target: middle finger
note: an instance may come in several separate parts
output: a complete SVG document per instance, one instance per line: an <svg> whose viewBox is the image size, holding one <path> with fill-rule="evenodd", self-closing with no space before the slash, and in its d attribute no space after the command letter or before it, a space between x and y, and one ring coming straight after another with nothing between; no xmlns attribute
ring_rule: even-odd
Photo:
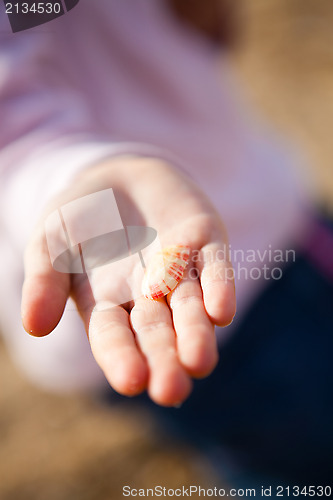
<svg viewBox="0 0 333 500"><path fill-rule="evenodd" d="M136 335L137 342L141 350L146 357L149 368L148 393L153 400L159 404L166 406L174 406L180 404L189 395L192 385L191 380L179 360L177 352L175 333L173 326L170 309L164 299L151 300L141 296L136 302L130 316L132 327Z"/></svg>

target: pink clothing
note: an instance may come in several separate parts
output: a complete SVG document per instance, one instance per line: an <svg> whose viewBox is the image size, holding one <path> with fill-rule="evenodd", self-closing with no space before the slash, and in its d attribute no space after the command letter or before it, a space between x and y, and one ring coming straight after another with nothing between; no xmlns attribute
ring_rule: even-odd
<svg viewBox="0 0 333 500"><path fill-rule="evenodd" d="M1 305L6 305L8 324L20 330L19 341L10 339L18 358L25 358L24 349L33 344L32 352L38 342L64 342L52 335L49 340L37 341L22 335L19 325L18 307L22 269L22 252L31 230L46 202L56 193L68 185L77 171L108 156L126 152L173 158L176 164L182 166L208 195L226 223L232 248L247 251L292 247L300 231L302 218L299 186L292 168L293 163L240 99L238 86L230 70L226 55L221 55L207 42L175 21L161 0L81 0L75 9L50 23L24 32L12 34L1 3L0 8L0 199L2 226L7 235L6 247L0 244L0 273L7 278L8 290L2 289ZM247 308L263 285L263 280L241 278L236 283L239 315ZM242 266L250 268L254 262L242 262Z"/></svg>

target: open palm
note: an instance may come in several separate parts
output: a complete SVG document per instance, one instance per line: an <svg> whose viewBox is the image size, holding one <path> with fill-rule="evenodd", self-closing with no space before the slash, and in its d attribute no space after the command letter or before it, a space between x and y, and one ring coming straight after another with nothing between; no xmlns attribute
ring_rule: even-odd
<svg viewBox="0 0 333 500"><path fill-rule="evenodd" d="M235 295L230 264L225 253L227 242L225 231L218 215L200 190L184 175L165 162L151 158L118 157L84 171L75 181L74 186L52 202L49 212L91 193L112 188L124 226L148 226L155 229L162 246L184 244L190 247L192 256L184 277L176 289L166 297L155 301L147 299L140 293L143 270L141 258L136 254L126 259L126 265L117 262L95 267L85 273L73 274L59 272L52 266L44 226L46 214L32 236L25 255L26 278L23 289L22 308L23 323L27 331L37 336L43 336L52 331L60 320L68 297L72 295L83 320L94 356L112 387L122 394L135 395L147 388L150 397L157 403L168 406L180 404L191 392L191 377L201 377L209 374L217 363L217 353L214 325L226 325L232 320L235 310ZM85 220L81 213L77 213L78 220Z"/></svg>

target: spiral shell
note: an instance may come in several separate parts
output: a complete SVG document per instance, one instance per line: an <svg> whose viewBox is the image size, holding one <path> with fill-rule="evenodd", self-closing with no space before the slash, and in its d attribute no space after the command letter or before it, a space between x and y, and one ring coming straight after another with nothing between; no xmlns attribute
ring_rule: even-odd
<svg viewBox="0 0 333 500"><path fill-rule="evenodd" d="M177 245L165 247L162 251L155 254L149 263L146 269L142 284L142 291L145 297L151 299L156 300L166 295L176 288L176 287L181 280L185 269L188 263L190 252L189 246Z"/></svg>

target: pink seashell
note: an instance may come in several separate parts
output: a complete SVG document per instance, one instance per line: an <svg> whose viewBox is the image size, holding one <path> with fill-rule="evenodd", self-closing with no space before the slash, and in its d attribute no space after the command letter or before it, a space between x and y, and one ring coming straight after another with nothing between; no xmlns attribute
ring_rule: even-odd
<svg viewBox="0 0 333 500"><path fill-rule="evenodd" d="M176 288L176 287L181 280L185 269L188 263L190 253L190 249L188 246L178 245L165 247L162 251L155 254L149 263L146 269L142 284L142 291L145 297L156 300L166 295Z"/></svg>

